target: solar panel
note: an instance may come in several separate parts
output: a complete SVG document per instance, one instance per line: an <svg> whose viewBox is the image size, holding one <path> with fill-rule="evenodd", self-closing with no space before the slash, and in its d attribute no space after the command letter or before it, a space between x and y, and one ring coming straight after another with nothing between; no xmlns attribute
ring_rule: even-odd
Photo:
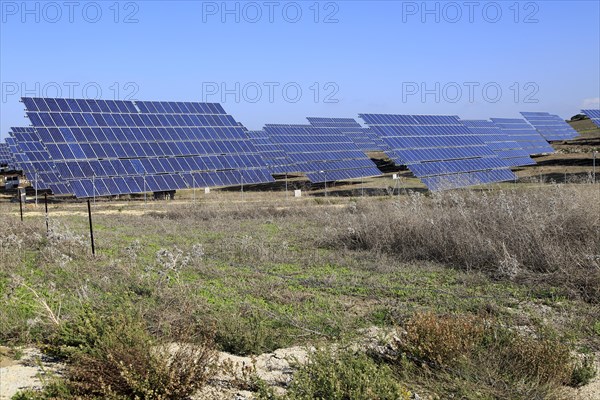
<svg viewBox="0 0 600 400"><path fill-rule="evenodd" d="M492 121L502 130L504 134L510 137L510 139L515 141L525 150L531 155L535 155L549 153L553 153L554 150L543 136L523 119L497 118L491 118Z"/></svg>
<svg viewBox="0 0 600 400"><path fill-rule="evenodd" d="M11 152L7 143L5 142L0 142L0 167L7 168L12 168L14 163L13 160Z"/></svg>
<svg viewBox="0 0 600 400"><path fill-rule="evenodd" d="M19 145L19 144L15 138L14 130L20 134L34 129L28 128L12 128L9 132L9 136L6 140L13 157L15 169L22 171L24 176L26 176L32 183L33 187L43 190L48 189L47 184L40 179L36 174L29 157L24 153L23 148L28 149L30 147L28 143Z"/></svg>
<svg viewBox="0 0 600 400"><path fill-rule="evenodd" d="M496 154L500 158L504 160L509 166L514 167L530 165L534 165L537 163L530 156L528 152L521 147L521 145L507 137L500 128L491 121L485 120L461 120L461 123L467 127L473 134L479 135L483 142L487 144Z"/></svg>
<svg viewBox="0 0 600 400"><path fill-rule="evenodd" d="M182 102L88 100L79 99L23 98L29 118L62 178L69 183L76 197L86 197L175 190L194 187L235 186L242 184L264 183L274 181L265 166L265 162L239 125L219 104Z"/></svg>
<svg viewBox="0 0 600 400"><path fill-rule="evenodd" d="M587 110L582 110L582 113L589 117L596 126L600 127L600 109L585 109Z"/></svg>
<svg viewBox="0 0 600 400"><path fill-rule="evenodd" d="M325 127L336 128L346 135L364 152L385 151L387 148L383 142L371 129L362 127L357 121L352 118L334 118L308 117L307 119L312 126L317 127Z"/></svg>
<svg viewBox="0 0 600 400"><path fill-rule="evenodd" d="M246 131L253 143L264 159L271 174L277 174L281 175L287 173L289 161L284 151L280 147L273 143L265 131Z"/></svg>
<svg viewBox="0 0 600 400"><path fill-rule="evenodd" d="M288 162L285 168L287 173L304 173L310 181L315 183L347 180L381 175L375 164L366 155L350 138L335 128L316 127L309 125L276 125L272 124L265 126L264 130L273 144L279 147L287 156Z"/></svg>
<svg viewBox="0 0 600 400"><path fill-rule="evenodd" d="M19 168L29 180L34 188L41 190L50 190L55 194L70 194L71 190L66 182L59 175L55 165L41 141L35 129L30 127L15 127L11 129L10 134L14 142L15 157Z"/></svg>
<svg viewBox="0 0 600 400"><path fill-rule="evenodd" d="M545 112L521 112L521 115L548 141L559 141L572 139L578 136L578 132L574 129L565 121L557 115L550 114Z"/></svg>
<svg viewBox="0 0 600 400"><path fill-rule="evenodd" d="M22 160L23 156L19 152L15 139L12 136L8 136L5 140L11 154L12 160L12 169L19 171L23 171L22 164ZM10 135L10 131L9 134Z"/></svg>
<svg viewBox="0 0 600 400"><path fill-rule="evenodd" d="M516 179L506 162L497 156L493 150L477 135L470 132L468 128L462 124L456 116L368 114L359 115L383 140L393 150L395 163L400 165L404 164L433 191L444 190Z"/></svg>

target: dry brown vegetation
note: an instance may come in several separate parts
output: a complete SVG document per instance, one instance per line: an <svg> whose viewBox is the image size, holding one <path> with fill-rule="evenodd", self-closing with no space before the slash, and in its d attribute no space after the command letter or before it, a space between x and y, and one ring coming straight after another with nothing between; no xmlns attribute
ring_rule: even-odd
<svg viewBox="0 0 600 400"><path fill-rule="evenodd" d="M396 339L396 348L400 354L391 362L409 374L414 374L416 370L427 374L432 372L444 375L463 377L465 385L472 386L485 398L551 398L556 396L561 386L571 382L574 370L580 367L570 353L569 347L548 332L524 332L504 327L491 317L467 315L439 315L429 312L415 314L407 321ZM416 364L407 368L405 360Z"/></svg>
<svg viewBox="0 0 600 400"><path fill-rule="evenodd" d="M534 284L549 284L560 287L570 296L582 298L590 302L600 302L600 193L594 185L573 186L567 190L558 185L529 191L509 190L473 192L467 191L438 194L427 197L414 193L406 201L384 206L375 203L361 204L344 218L331 219L327 226L331 229L323 240L331 247L356 249L387 253L406 261L434 261L469 271L474 270L484 271L500 279L528 280Z"/></svg>

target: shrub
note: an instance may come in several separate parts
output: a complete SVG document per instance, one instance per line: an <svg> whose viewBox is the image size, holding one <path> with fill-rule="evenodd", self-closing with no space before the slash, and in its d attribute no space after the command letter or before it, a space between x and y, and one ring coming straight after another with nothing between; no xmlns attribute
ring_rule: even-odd
<svg viewBox="0 0 600 400"><path fill-rule="evenodd" d="M311 355L307 364L303 365L295 375L285 398L290 400L317 399L340 400L348 399L361 400L410 399L410 393L397 381L389 367L385 365L379 365L363 353L356 353L348 350L336 351L319 350Z"/></svg>
<svg viewBox="0 0 600 400"><path fill-rule="evenodd" d="M472 316L453 316L449 315L439 316L432 313L416 313L405 326L406 332L402 340L406 352L417 358L442 367L455 364L459 359L468 357L483 339L485 331L483 320Z"/></svg>
<svg viewBox="0 0 600 400"><path fill-rule="evenodd" d="M479 398L484 394L492 398L506 399L527 398L550 398L557 393L560 387L576 380L583 381L588 371L583 369L577 370L568 346L562 343L549 332L527 333L507 328L497 321L466 315L438 315L431 313L416 313L405 325L396 341L398 354L387 359L401 372L407 372L406 360L411 360L416 367L415 372L417 380L423 377L431 367L437 380L448 379L444 392L458 392L466 398ZM417 367L427 366L424 370Z"/></svg>
<svg viewBox="0 0 600 400"><path fill-rule="evenodd" d="M137 398L162 400L184 398L201 388L212 375L216 361L216 354L212 343L209 339L197 344L189 344L185 342L170 345L153 339L140 319L124 314L104 318L88 311L80 318L60 330L54 349L70 358L66 373L67 385L75 396L87 398L101 397L118 399Z"/></svg>

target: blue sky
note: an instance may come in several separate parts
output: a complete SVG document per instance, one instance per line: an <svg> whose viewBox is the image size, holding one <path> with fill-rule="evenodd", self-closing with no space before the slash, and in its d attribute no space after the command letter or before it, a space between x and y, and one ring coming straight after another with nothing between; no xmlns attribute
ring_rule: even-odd
<svg viewBox="0 0 600 400"><path fill-rule="evenodd" d="M11 126L28 126L19 98L24 95L90 98L221 102L227 111L251 129L259 129L266 123L306 123L305 116L357 117L358 113L456 114L464 118L517 117L519 111L548 111L568 118L584 107L597 107L600 96L600 9L598 1L480 2L344 1L331 2L301 1L213 2L207 1L58 2L2 0L1 5L0 48L0 81L2 85L0 136L4 138Z"/></svg>

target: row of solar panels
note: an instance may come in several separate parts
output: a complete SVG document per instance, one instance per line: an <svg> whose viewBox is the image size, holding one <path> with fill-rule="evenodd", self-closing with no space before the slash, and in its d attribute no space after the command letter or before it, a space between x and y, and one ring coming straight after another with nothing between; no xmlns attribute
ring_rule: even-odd
<svg viewBox="0 0 600 400"><path fill-rule="evenodd" d="M346 149L348 138L356 144L369 142L369 138L377 138L368 148L360 147L364 151L384 151L396 164L405 165L432 190L437 190L516 179L510 168L536 164L531 155L550 153L554 150L536 128L523 119L494 119L490 121L462 121L454 116L364 114L360 116L370 128L362 128L358 122L349 118L307 118L311 125L266 125L264 130L249 133L272 170L278 173L293 173L308 167L301 163L307 157L315 159L325 159L323 144L332 142L332 137L321 131L314 131L315 127L337 128L338 132L346 133L334 146L340 151L345 150L344 156L348 157L352 154ZM578 133L559 117L544 113L535 113L538 121L552 121L561 140L574 138ZM548 128L543 131L548 135L552 134L552 129ZM347 134L351 128L356 130L354 135ZM358 134L363 135L358 140L354 137ZM319 168L315 165L312 172Z"/></svg>
<svg viewBox="0 0 600 400"><path fill-rule="evenodd" d="M578 134L558 117L545 113L522 113L531 123L518 119L494 119L490 121L462 121L452 116L419 116L367 114L361 116L370 128L363 128L356 120L349 118L308 118L310 125L266 125L263 131L249 132L217 104L201 103L112 101L36 98L23 98L27 114L33 126L28 128L14 128L7 139L10 161L24 171L37 188L50 190L56 194L72 194L78 197L86 197L182 189L194 187L221 186L273 182L272 174L303 173L313 182L344 180L381 175L365 152L383 151L398 164L406 164L432 191L514 179L510 167L535 164L529 155L553 152L552 148L540 133L565 140Z"/></svg>

